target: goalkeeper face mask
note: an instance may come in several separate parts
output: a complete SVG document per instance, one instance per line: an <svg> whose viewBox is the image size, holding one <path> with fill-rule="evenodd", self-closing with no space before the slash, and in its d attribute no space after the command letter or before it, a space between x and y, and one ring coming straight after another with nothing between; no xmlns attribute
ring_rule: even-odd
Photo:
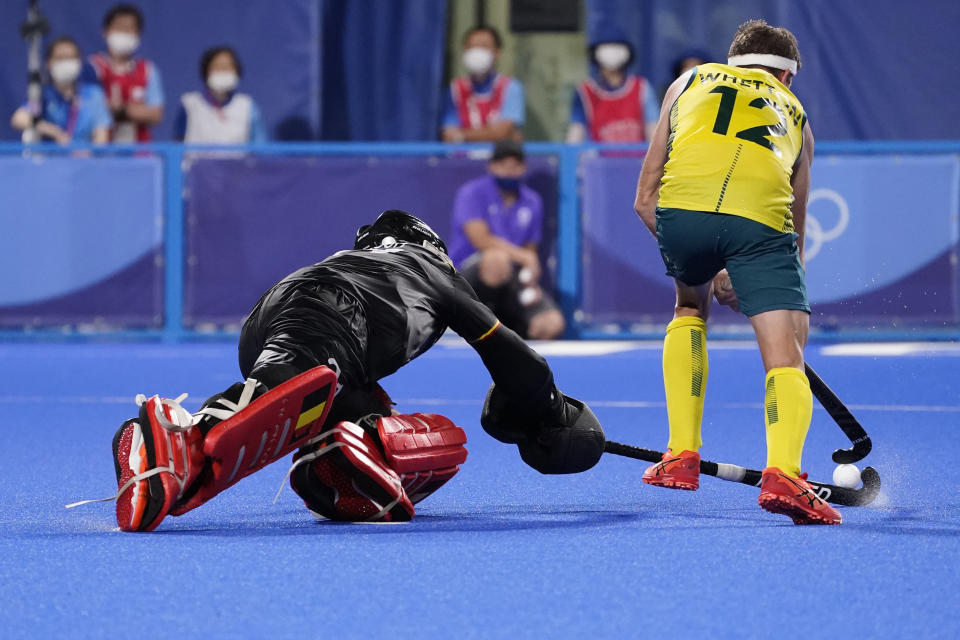
<svg viewBox="0 0 960 640"><path fill-rule="evenodd" d="M227 93L234 90L238 86L239 77L235 71L216 71L210 73L207 79L207 84L210 89L217 93Z"/></svg>
<svg viewBox="0 0 960 640"><path fill-rule="evenodd" d="M485 74L492 68L494 57L493 51L484 47L472 47L465 50L463 56L463 64L467 71L472 75L481 75Z"/></svg>
<svg viewBox="0 0 960 640"><path fill-rule="evenodd" d="M611 71L619 70L626 65L630 58L630 50L625 44L619 43L605 43L597 46L594 53L595 60L600 67L606 70Z"/></svg>
<svg viewBox="0 0 960 640"><path fill-rule="evenodd" d="M51 78L56 85L65 85L74 82L79 75L81 68L81 63L79 59L73 58L71 59L63 59L54 61L50 63L49 70Z"/></svg>
<svg viewBox="0 0 960 640"><path fill-rule="evenodd" d="M131 54L139 47L139 37L132 33L117 31L111 31L106 35L106 40L109 51L114 55L119 56L126 56Z"/></svg>

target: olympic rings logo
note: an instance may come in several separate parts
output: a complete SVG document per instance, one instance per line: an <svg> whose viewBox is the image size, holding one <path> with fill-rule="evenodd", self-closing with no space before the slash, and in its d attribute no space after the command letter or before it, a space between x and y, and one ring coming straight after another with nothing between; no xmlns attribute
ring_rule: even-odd
<svg viewBox="0 0 960 640"><path fill-rule="evenodd" d="M819 253L825 243L836 239L841 236L848 227L850 215L848 203L836 190L821 188L810 191L808 202L808 209L805 227L804 255L806 260L811 260ZM837 210L838 218L833 227L825 231L819 220L810 214L809 208L812 203L820 199L828 200L834 204Z"/></svg>

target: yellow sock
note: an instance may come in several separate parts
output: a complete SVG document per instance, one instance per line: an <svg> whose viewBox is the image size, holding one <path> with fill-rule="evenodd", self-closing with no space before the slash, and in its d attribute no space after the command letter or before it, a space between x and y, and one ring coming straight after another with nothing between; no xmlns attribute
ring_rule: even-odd
<svg viewBox="0 0 960 640"><path fill-rule="evenodd" d="M708 372L708 362L706 346L706 324L702 319L693 317L681 317L673 320L667 327L663 350L663 370L670 437L668 447L674 454L685 450L698 451L701 446L701 426L705 389Z"/></svg>
<svg viewBox="0 0 960 640"><path fill-rule="evenodd" d="M788 474L800 475L802 451L811 420L813 404L809 381L803 371L793 368L773 368L766 374L765 413L767 452L767 467L777 467Z"/></svg>

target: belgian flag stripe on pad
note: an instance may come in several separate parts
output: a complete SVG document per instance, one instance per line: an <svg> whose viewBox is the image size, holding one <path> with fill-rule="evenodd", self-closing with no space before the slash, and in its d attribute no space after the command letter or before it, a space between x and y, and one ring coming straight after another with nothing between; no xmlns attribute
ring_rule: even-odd
<svg viewBox="0 0 960 640"><path fill-rule="evenodd" d="M305 397L301 406L301 412L294 430L298 430L309 424L321 416L325 408L326 402L330 389L330 384L325 386L309 394Z"/></svg>

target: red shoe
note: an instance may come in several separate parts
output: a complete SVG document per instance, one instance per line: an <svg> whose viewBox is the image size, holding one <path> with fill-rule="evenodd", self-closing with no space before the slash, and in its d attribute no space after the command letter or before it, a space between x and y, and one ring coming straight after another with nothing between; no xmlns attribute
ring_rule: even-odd
<svg viewBox="0 0 960 640"><path fill-rule="evenodd" d="M842 524L842 517L839 512L824 501L806 481L808 474L804 473L797 477L786 474L776 467L769 467L763 470L761 485L761 492L757 502L762 508L772 513L787 515L793 520L794 524Z"/></svg>
<svg viewBox="0 0 960 640"><path fill-rule="evenodd" d="M161 399L157 395L145 400L141 395L137 400L141 405L140 415L123 423L114 438L112 447L118 486L116 498L116 516L118 525L122 531L150 531L156 528L188 486L196 479L203 467L202 435L193 422L192 416L180 407L178 400Z"/></svg>
<svg viewBox="0 0 960 640"><path fill-rule="evenodd" d="M357 424L344 421L337 424L333 429L318 436L319 440L308 448L301 449L294 457L294 464L290 472L290 484L311 512L331 520L354 522L401 522L411 520L416 511L404 488L400 477L386 462L375 439Z"/></svg>
<svg viewBox="0 0 960 640"><path fill-rule="evenodd" d="M650 485L683 490L697 490L699 485L699 473L700 457L698 452L685 450L676 456L669 450L662 456L662 461L647 468L642 477L643 482Z"/></svg>

